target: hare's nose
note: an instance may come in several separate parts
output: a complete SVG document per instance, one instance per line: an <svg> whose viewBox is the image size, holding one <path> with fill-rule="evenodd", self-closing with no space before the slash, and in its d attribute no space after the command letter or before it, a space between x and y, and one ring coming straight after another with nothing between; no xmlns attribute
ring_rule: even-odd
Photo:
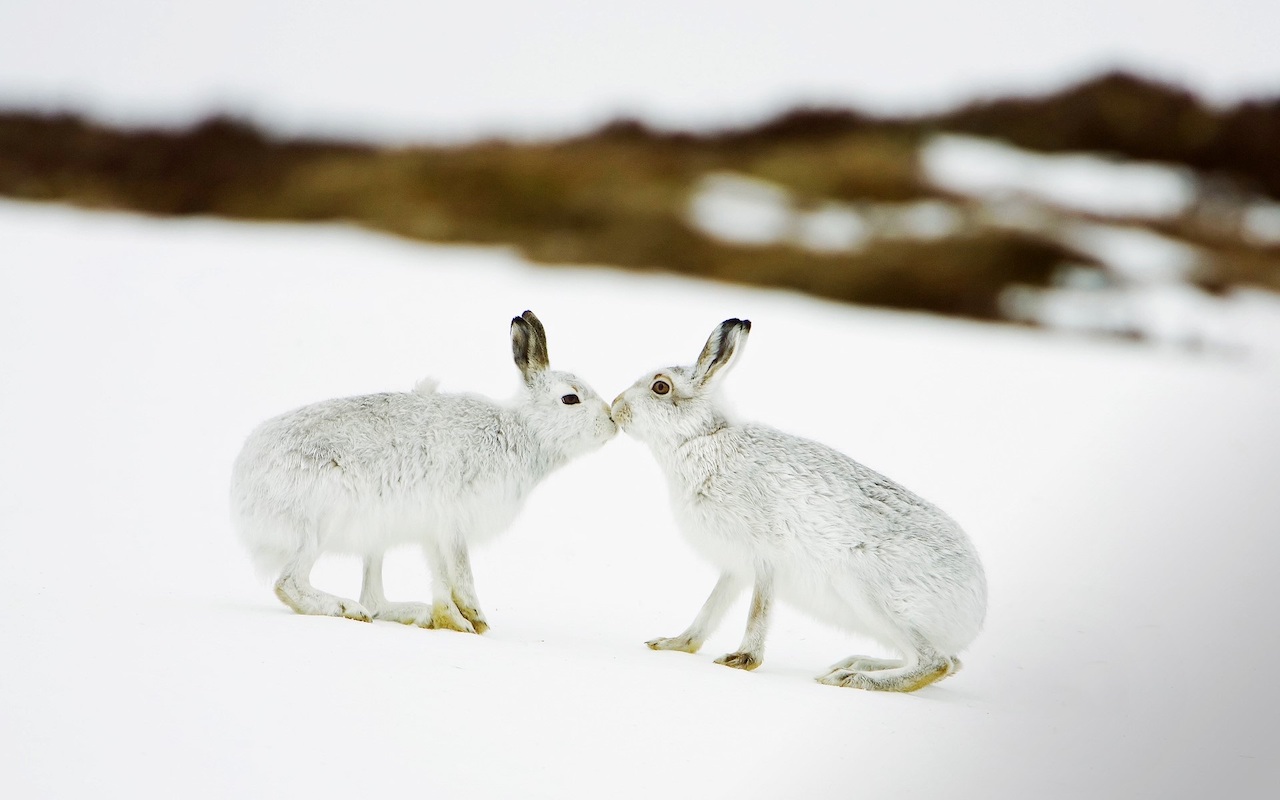
<svg viewBox="0 0 1280 800"><path fill-rule="evenodd" d="M610 415L615 421L619 421L620 418L628 414L629 408L621 394L615 398L610 408Z"/></svg>

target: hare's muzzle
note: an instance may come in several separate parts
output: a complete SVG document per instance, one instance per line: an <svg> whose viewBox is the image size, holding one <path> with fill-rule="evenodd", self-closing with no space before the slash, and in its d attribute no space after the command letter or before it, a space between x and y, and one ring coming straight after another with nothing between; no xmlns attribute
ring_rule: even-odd
<svg viewBox="0 0 1280 800"><path fill-rule="evenodd" d="M614 422L620 427L624 427L631 422L631 408L624 398L624 396L620 394L613 402L610 409L610 415Z"/></svg>

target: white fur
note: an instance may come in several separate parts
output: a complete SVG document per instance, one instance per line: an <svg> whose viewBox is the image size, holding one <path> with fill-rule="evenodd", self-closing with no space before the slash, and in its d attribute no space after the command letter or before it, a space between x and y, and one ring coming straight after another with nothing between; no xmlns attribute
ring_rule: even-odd
<svg viewBox="0 0 1280 800"><path fill-rule="evenodd" d="M576 456L596 449L617 432L605 402L577 377L548 369L544 331L529 311L512 325L513 349L526 381L514 403L503 405L478 396L437 393L435 381L421 381L412 392L380 394L319 402L264 422L248 438L234 466L231 488L232 517L240 536L259 568L279 575L275 593L298 613L386 619L426 626L480 632L488 628L474 591L467 547L500 533L511 523L531 489L550 472ZM388 602L382 592L381 568L384 551L407 542L422 545L433 577L433 605ZM316 560L325 552L356 554L366 558L360 603L318 591L307 579ZM582 402L568 406L561 398L576 393Z"/></svg>
<svg viewBox="0 0 1280 800"><path fill-rule="evenodd" d="M959 653L979 634L985 614L987 589L983 569L970 539L950 517L917 495L829 447L761 425L730 421L715 398L719 382L742 352L751 323L731 319L715 329L696 365L648 372L614 401L611 412L622 428L648 445L666 475L677 521L692 546L721 569L722 577L695 621L680 636L652 640L652 648L697 651L742 588L755 587L747 631L740 649L718 661L751 670L761 662L771 600L775 593L822 620L871 637L902 656L901 661L850 656L818 679L824 683L908 692L956 671ZM665 395L653 391L657 379L672 387Z"/></svg>

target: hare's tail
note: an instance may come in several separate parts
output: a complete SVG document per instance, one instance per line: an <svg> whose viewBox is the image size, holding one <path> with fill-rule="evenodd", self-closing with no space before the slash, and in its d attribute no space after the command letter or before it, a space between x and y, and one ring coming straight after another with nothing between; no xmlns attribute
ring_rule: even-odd
<svg viewBox="0 0 1280 800"><path fill-rule="evenodd" d="M418 381L413 390L415 394L422 396L429 396L438 393L439 383L438 379L431 377L426 377Z"/></svg>
<svg viewBox="0 0 1280 800"><path fill-rule="evenodd" d="M303 551L314 545L313 537L309 537L301 527L280 520L236 512L233 519L239 539L249 554L256 572L262 577L273 579L278 577L285 565Z"/></svg>

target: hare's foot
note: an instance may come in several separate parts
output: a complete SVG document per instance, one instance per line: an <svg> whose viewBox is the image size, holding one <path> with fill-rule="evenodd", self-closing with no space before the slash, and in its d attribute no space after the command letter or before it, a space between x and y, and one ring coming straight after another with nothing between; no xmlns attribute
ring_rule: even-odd
<svg viewBox="0 0 1280 800"><path fill-rule="evenodd" d="M465 619L472 624L473 629L476 634L485 634L490 628L480 611L476 609L460 608L460 612Z"/></svg>
<svg viewBox="0 0 1280 800"><path fill-rule="evenodd" d="M818 682L830 685L857 688L874 691L912 692L946 677L954 671L953 665L956 659L944 659L911 667L898 666L866 671L838 668L823 676L817 678Z"/></svg>
<svg viewBox="0 0 1280 800"><path fill-rule="evenodd" d="M723 656L715 661L715 663L738 669L749 671L756 669L762 663L762 659L759 655L748 652L734 652Z"/></svg>
<svg viewBox="0 0 1280 800"><path fill-rule="evenodd" d="M292 576L285 576L275 583L275 593L282 602L299 614L341 617L364 622L371 622L371 615L363 606L355 601L323 592L297 580Z"/></svg>
<svg viewBox="0 0 1280 800"><path fill-rule="evenodd" d="M432 605L429 623L426 627L436 629L451 630L468 633L477 633L476 628L461 613L455 604L451 600L446 602L437 602Z"/></svg>
<svg viewBox="0 0 1280 800"><path fill-rule="evenodd" d="M657 650L671 650L689 653L696 653L700 648L701 642L695 641L685 634L677 637L662 637L647 641L646 644L650 649Z"/></svg>
<svg viewBox="0 0 1280 800"><path fill-rule="evenodd" d="M385 601L373 608L373 618L377 620L395 622L407 625L415 625L421 627L429 627L432 619L433 605L419 602L393 602Z"/></svg>
<svg viewBox="0 0 1280 800"><path fill-rule="evenodd" d="M463 618L472 624L475 633L482 634L490 629L483 613L475 601L468 602L456 591L451 594L453 600Z"/></svg>

